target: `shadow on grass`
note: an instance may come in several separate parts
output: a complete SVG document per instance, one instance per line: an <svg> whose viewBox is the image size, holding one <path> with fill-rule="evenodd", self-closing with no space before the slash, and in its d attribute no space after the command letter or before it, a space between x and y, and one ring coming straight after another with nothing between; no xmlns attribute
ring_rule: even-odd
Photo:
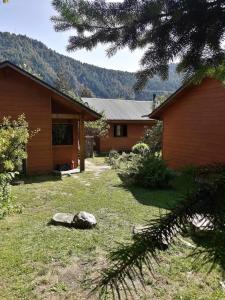
<svg viewBox="0 0 225 300"><path fill-rule="evenodd" d="M152 206L163 209L168 209L168 210L175 206L180 200L179 193L177 193L177 191L172 188L168 189L150 189L137 186L133 185L128 185L124 183L122 183L113 186L122 189L131 193L136 200L137 201L143 205L150 206Z"/></svg>
<svg viewBox="0 0 225 300"><path fill-rule="evenodd" d="M175 206L183 199L184 195L193 190L195 186L194 182L192 177L184 175L179 175L172 181L169 188L154 189L141 187L136 185L127 184L123 182L116 186L125 190L131 192L135 199L140 203L147 206L153 206L158 208L165 209L169 210Z"/></svg>
<svg viewBox="0 0 225 300"><path fill-rule="evenodd" d="M46 175L40 175L26 176L22 176L18 179L24 181L24 184L42 183L46 182L50 182L61 181L62 179L62 177L58 175L50 174Z"/></svg>

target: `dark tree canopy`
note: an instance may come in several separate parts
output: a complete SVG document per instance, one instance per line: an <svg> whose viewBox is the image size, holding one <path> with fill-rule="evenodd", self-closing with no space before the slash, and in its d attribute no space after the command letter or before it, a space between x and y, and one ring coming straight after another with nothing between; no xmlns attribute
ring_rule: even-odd
<svg viewBox="0 0 225 300"><path fill-rule="evenodd" d="M178 70L184 72L187 77L194 74L201 69L216 67L224 61L225 55L224 50L221 45L224 38L225 20L225 0L125 0L121 2L107 2L104 0L86 1L88 0L53 0L53 5L59 15L52 18L55 24L56 31L63 31L72 29L76 29L76 35L71 37L67 49L71 51L84 48L90 50L100 43L110 45L107 51L108 56L115 54L119 50L128 46L131 51L142 47L145 51L141 61L142 68L137 74L138 79L136 87L141 88L145 85L147 79L152 77L156 74L160 75L163 80L168 77L168 64L176 58L180 59Z"/></svg>

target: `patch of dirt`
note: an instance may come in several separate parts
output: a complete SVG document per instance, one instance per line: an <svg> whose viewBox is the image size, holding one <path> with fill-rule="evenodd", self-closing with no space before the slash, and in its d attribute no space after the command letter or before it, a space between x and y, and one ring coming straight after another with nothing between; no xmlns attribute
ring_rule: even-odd
<svg viewBox="0 0 225 300"><path fill-rule="evenodd" d="M95 300L99 299L97 295L90 294L92 288L91 285L91 280L97 277L98 273L98 270L102 268L105 263L105 259L100 257L99 257L97 261L95 260L90 261L90 259L82 260L78 258L74 258L70 265L64 267L59 264L52 264L48 272L38 277L35 283L36 288L35 290L35 294L39 299L48 300L60 300L64 299L83 300Z"/></svg>
<svg viewBox="0 0 225 300"><path fill-rule="evenodd" d="M86 172L93 172L95 177L99 177L102 173L110 169L111 169L111 167L107 165L97 165L92 162L91 162L87 160L86 161Z"/></svg>

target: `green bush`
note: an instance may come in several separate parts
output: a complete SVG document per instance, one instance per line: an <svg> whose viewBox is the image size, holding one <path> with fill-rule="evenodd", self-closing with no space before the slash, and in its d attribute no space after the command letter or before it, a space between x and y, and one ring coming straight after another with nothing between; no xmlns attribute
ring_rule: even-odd
<svg viewBox="0 0 225 300"><path fill-rule="evenodd" d="M153 154L160 153L162 149L162 139L163 129L163 125L161 121L158 121L154 126L149 129L146 130L143 139L142 137L142 142L148 145L149 147L149 151Z"/></svg>
<svg viewBox="0 0 225 300"><path fill-rule="evenodd" d="M18 205L13 205L12 202L11 188L10 184L13 179L15 178L16 172L9 172L7 173L0 173L0 219L1 219L6 215L12 213L19 213L22 211L22 207Z"/></svg>
<svg viewBox="0 0 225 300"><path fill-rule="evenodd" d="M165 161L160 158L148 153L148 154L143 156L139 155L130 156L126 163L119 169L119 174L122 180L127 184L134 184L145 187L156 188L164 188L168 187L171 181L175 175L171 170L167 168Z"/></svg>
<svg viewBox="0 0 225 300"><path fill-rule="evenodd" d="M12 210L11 195L11 191L10 184L13 179L22 165L22 161L27 158L26 148L29 138L36 134L39 131L29 132L28 128L28 124L25 119L25 115L20 115L17 120L11 120L11 118L3 118L0 127L0 216L4 216L7 212Z"/></svg>
<svg viewBox="0 0 225 300"><path fill-rule="evenodd" d="M108 157L106 159L106 164L107 162L110 166L115 167L117 159L119 158L120 154L119 155L118 151L114 150L111 150L109 153Z"/></svg>
<svg viewBox="0 0 225 300"><path fill-rule="evenodd" d="M121 155L115 150L111 150L113 151L110 151L109 155L106 159L106 162L114 169L118 169L122 168L124 164L126 165L132 158L135 154L131 153L127 153L123 152Z"/></svg>
<svg viewBox="0 0 225 300"><path fill-rule="evenodd" d="M132 147L132 152L136 154L144 154L148 152L149 150L149 146L145 143L138 143Z"/></svg>

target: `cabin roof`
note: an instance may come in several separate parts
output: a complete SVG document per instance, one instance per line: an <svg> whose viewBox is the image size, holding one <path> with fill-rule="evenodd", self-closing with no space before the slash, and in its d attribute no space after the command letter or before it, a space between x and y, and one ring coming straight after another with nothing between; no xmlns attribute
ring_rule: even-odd
<svg viewBox="0 0 225 300"><path fill-rule="evenodd" d="M150 121L148 115L152 110L152 101L141 101L131 100L111 99L89 98L82 98L85 104L91 108L95 109L99 113L104 112L106 119L110 121L116 120L121 121Z"/></svg>

